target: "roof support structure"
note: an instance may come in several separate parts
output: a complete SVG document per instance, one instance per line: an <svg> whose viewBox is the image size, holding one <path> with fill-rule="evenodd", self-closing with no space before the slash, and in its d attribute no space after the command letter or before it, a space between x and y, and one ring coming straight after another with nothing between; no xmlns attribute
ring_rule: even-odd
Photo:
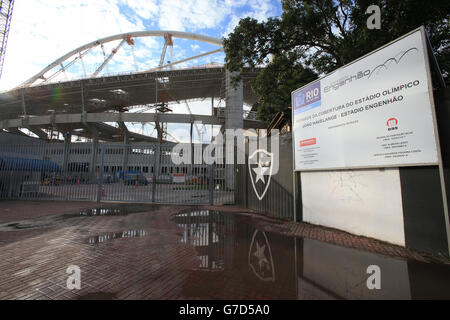
<svg viewBox="0 0 450 320"><path fill-rule="evenodd" d="M123 39L122 40L117 47L114 48L111 53L105 60L100 67L96 70L92 76L94 78L98 76L98 75L112 59L118 51L123 45L126 41L127 40Z"/></svg>
<svg viewBox="0 0 450 320"><path fill-rule="evenodd" d="M7 128L7 131L11 133L23 136L27 136L26 134L21 131L17 128Z"/></svg>
<svg viewBox="0 0 450 320"><path fill-rule="evenodd" d="M53 79L54 78L62 72L63 72L74 64L78 61L81 60L83 68L83 70L86 76L86 72L84 63L82 59L83 57L84 56L90 52L93 48L90 48L90 49L83 51L85 52L80 52L77 57L76 57L70 62L69 62L65 67L61 61L60 66L61 68L47 78L43 78L43 82L41 83L46 83Z"/></svg>
<svg viewBox="0 0 450 320"><path fill-rule="evenodd" d="M27 126L26 129L27 129L33 133L41 139L44 140L48 140L49 138L48 134L41 129L37 127L33 126Z"/></svg>
<svg viewBox="0 0 450 320"><path fill-rule="evenodd" d="M193 60L209 55L223 51L223 49L221 48L216 50L204 53L199 55L184 59L180 60L179 61L160 66L146 71L144 72L152 72L161 70L165 68L170 67L189 61Z"/></svg>
<svg viewBox="0 0 450 320"><path fill-rule="evenodd" d="M187 123L200 122L205 125L222 125L224 120L214 116L202 115L172 114L138 113L87 113L84 117L87 123L98 123L117 122L121 121L126 122L147 123L151 122L178 123ZM51 115L31 117L28 120L27 124L33 126L39 126L72 124L76 123L79 124L83 123L83 114L59 114L55 115ZM0 129L5 129L21 127L24 119L9 119L0 121ZM260 121L245 120L246 127L257 128L264 128L265 126Z"/></svg>
<svg viewBox="0 0 450 320"><path fill-rule="evenodd" d="M122 136L124 137L128 137L130 132L129 131L126 125L123 121L118 121L120 122L117 122L121 131Z"/></svg>
<svg viewBox="0 0 450 320"><path fill-rule="evenodd" d="M27 87L33 85L38 79L42 79L46 73L59 65L63 62L75 55L88 49L96 47L102 44L118 40L125 40L130 37L132 38L151 37L159 37L163 36L169 32L173 38L189 39L204 42L222 47L222 40L217 38L197 34L175 31L165 31L159 30L157 31L142 31L120 34L100 39L89 43L71 51L66 54L47 66L47 67L31 78L23 83L21 86Z"/></svg>

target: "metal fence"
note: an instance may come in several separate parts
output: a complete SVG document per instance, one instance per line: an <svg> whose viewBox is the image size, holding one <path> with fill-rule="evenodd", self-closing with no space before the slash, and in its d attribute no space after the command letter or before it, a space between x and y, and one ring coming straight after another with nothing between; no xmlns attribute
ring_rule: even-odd
<svg viewBox="0 0 450 320"><path fill-rule="evenodd" d="M35 145L0 145L0 198L6 199L53 200L117 201L124 202L146 202L174 204L234 204L234 181L226 181L226 168L222 165L192 164L175 165L172 160L173 144L146 143L142 144L131 144L57 143L44 143Z"/></svg>
<svg viewBox="0 0 450 320"><path fill-rule="evenodd" d="M258 211L268 216L289 221L294 220L294 213L293 198L292 194L280 185L276 180L272 178L265 194L263 189L265 186L261 184L256 184L254 189L251 179L248 165L237 165L236 173L235 204L240 206ZM259 195L264 195L264 197L260 200L257 195L257 191Z"/></svg>

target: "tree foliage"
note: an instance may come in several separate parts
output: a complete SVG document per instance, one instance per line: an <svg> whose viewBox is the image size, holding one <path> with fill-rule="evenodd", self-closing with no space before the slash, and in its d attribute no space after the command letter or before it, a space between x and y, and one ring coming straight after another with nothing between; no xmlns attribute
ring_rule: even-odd
<svg viewBox="0 0 450 320"><path fill-rule="evenodd" d="M288 111L291 99L291 91L314 80L318 75L330 72L370 52L424 24L445 80L449 82L450 64L450 45L449 41L450 27L449 21L450 9L450 2L437 0L404 0L400 1L384 0L312 0L308 1L290 0L282 0L283 13L281 17L269 18L265 23L249 18L242 19L232 33L224 40L227 68L231 71L240 71L246 66L265 66L253 84L253 88L259 99L258 113L261 119L268 121L279 111ZM368 15L365 10L374 3L381 8L381 30L368 30L367 25Z"/></svg>

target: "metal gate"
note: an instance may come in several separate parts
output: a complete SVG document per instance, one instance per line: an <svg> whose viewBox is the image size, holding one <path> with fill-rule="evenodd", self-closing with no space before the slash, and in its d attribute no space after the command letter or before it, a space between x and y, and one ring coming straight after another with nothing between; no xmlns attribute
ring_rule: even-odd
<svg viewBox="0 0 450 320"><path fill-rule="evenodd" d="M294 220L294 203L292 194L284 188L274 179L272 179L265 195L262 199L259 199L251 182L248 164L237 166L236 174L235 203L236 205L258 211L265 215L279 219L290 221ZM257 187L259 192L263 191L261 184Z"/></svg>
<svg viewBox="0 0 450 320"><path fill-rule="evenodd" d="M164 203L169 204L234 204L234 188L231 181L226 181L226 167L222 165L192 164L175 165L172 158L173 144L146 143L125 145L120 143L113 144L75 143L68 144L60 143L41 143L24 145L0 145L0 198L8 199L51 200L73 200Z"/></svg>

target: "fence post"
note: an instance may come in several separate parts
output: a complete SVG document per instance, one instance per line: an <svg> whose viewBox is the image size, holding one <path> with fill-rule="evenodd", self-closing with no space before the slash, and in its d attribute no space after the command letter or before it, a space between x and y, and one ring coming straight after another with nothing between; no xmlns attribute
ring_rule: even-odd
<svg viewBox="0 0 450 320"><path fill-rule="evenodd" d="M244 172L244 203L246 210L249 206L248 199L249 198L248 183L248 175L251 174L248 170L249 166L249 157L248 159L249 153L249 138L246 139L245 150L245 162L243 170Z"/></svg>
<svg viewBox="0 0 450 320"><path fill-rule="evenodd" d="M156 146L154 154L153 172L152 191L152 202L155 203L156 201L156 193L157 181L156 181L159 174L159 168L160 152L161 146L159 142L158 143L154 145Z"/></svg>
<svg viewBox="0 0 450 320"><path fill-rule="evenodd" d="M208 166L209 174L209 203L210 205L214 205L214 165L210 165Z"/></svg>
<svg viewBox="0 0 450 320"><path fill-rule="evenodd" d="M102 192L103 184L104 166L105 150L105 146L106 145L102 144L101 153L100 176L99 174L98 186L97 201L98 203L102 201Z"/></svg>

